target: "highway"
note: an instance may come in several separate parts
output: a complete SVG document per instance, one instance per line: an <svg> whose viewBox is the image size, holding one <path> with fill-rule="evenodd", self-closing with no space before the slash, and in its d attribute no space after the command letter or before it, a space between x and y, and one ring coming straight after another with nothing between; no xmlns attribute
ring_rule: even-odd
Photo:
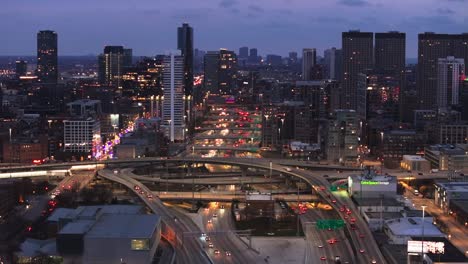
<svg viewBox="0 0 468 264"><path fill-rule="evenodd" d="M320 262L325 263L335 263L335 257L339 256L342 263L356 263L354 259L354 254L349 243L349 240L346 238L343 230L319 230L314 223L319 219L338 219L331 211L326 211L315 208L309 210L300 217L303 229L307 239L306 263L316 263ZM327 243L332 239L336 239L338 241L332 244ZM325 256L325 260L320 259Z"/></svg>
<svg viewBox="0 0 468 264"><path fill-rule="evenodd" d="M164 206L162 202L157 198L148 198L147 194L151 192L148 188L137 181L120 173L115 174L114 171L105 169L98 172L98 175L111 181L119 183L125 186L134 192L152 211L160 216L164 225L174 232L174 237L168 237L168 239L173 245L176 251L176 262L179 263L201 263L199 264L212 263L201 248L200 242L195 239L183 239L183 234L186 232L200 232L200 229L191 229L191 227L178 220L176 216ZM142 192L135 190L134 186L139 186Z"/></svg>
<svg viewBox="0 0 468 264"><path fill-rule="evenodd" d="M239 193L235 195L231 192L195 192L194 196L196 200L213 201L231 201L234 199L245 199L245 193ZM192 192L162 192L154 191L153 194L159 196L160 199L165 200L192 200ZM273 199L279 199L283 200L287 202L293 202L297 201L297 194L273 194ZM319 198L315 195L305 194L301 194L301 199L309 201L317 200Z"/></svg>
<svg viewBox="0 0 468 264"><path fill-rule="evenodd" d="M153 177L133 175L131 177L140 181L153 182L163 182L183 184L187 184L187 185L191 184L218 185L230 185L242 183L257 184L281 183L285 180L283 179L267 179L263 177L243 177L239 176L233 177L221 177L203 178L199 178L196 176L187 177L184 179L172 179L161 177Z"/></svg>

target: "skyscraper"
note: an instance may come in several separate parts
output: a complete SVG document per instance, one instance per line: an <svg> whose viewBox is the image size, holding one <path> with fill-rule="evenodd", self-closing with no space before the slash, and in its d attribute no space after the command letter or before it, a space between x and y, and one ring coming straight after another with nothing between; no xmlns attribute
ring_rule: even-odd
<svg viewBox="0 0 468 264"><path fill-rule="evenodd" d="M165 128L165 135L169 138L171 142L184 140L185 136L184 103L183 96L184 98L184 80L185 82L184 73L184 57L175 54L171 54L164 57L163 62L163 81L164 95L162 119L162 127Z"/></svg>
<svg viewBox="0 0 468 264"><path fill-rule="evenodd" d="M369 32L350 31L348 32L343 32L342 35L343 61L343 75L342 84L343 88L342 105L342 109L356 109L357 101L356 93L357 95L358 75L365 70L373 68L373 33Z"/></svg>
<svg viewBox="0 0 468 264"><path fill-rule="evenodd" d="M437 66L439 58L444 58L451 56L464 59L465 63L468 59L468 34L436 34L432 32L418 34L418 59L417 82L417 88L420 107L427 109L432 109L436 107L437 102L436 98L437 90Z"/></svg>
<svg viewBox="0 0 468 264"><path fill-rule="evenodd" d="M249 58L249 62L255 64L259 62L258 59L258 50L256 48L252 48L250 49Z"/></svg>
<svg viewBox="0 0 468 264"><path fill-rule="evenodd" d="M406 55L405 50L406 34L395 31L393 31L386 33L375 33L375 69L379 71L393 72L397 72L400 74L402 74L405 68L405 63Z"/></svg>
<svg viewBox="0 0 468 264"><path fill-rule="evenodd" d="M342 51L341 49L337 49L335 47L325 50L324 55L324 77L327 79L340 80L342 77Z"/></svg>
<svg viewBox="0 0 468 264"><path fill-rule="evenodd" d="M205 54L204 59L204 86L205 92L216 93L214 94L218 93L218 77L219 57L220 59L219 51L209 51Z"/></svg>
<svg viewBox="0 0 468 264"><path fill-rule="evenodd" d="M101 85L121 87L121 78L123 73L124 53L124 48L121 46L105 46L103 54L99 55L98 60L98 67L99 65L98 75Z"/></svg>
<svg viewBox="0 0 468 264"><path fill-rule="evenodd" d="M237 61L237 57L234 51L232 51L225 49L220 49L220 55L218 73L218 83L219 81L218 87L221 94L229 94L229 95L233 94L234 89L236 85Z"/></svg>
<svg viewBox="0 0 468 264"><path fill-rule="evenodd" d="M249 54L249 52L248 47L242 47L240 48L239 49L239 58L248 58Z"/></svg>
<svg viewBox="0 0 468 264"><path fill-rule="evenodd" d="M290 64L296 64L298 61L298 56L297 52L291 51L293 52L289 52L288 63L288 64L292 65Z"/></svg>
<svg viewBox="0 0 468 264"><path fill-rule="evenodd" d="M25 76L27 73L27 62L23 60L20 60L16 61L16 69L15 73L18 78L21 76Z"/></svg>
<svg viewBox="0 0 468 264"><path fill-rule="evenodd" d="M193 91L193 65L194 61L193 54L193 28L189 26L190 25L186 23L182 23L182 27L178 27L178 42L177 44L178 48L181 52L181 54L184 59L184 80L185 92L184 90L185 95L192 95Z"/></svg>
<svg viewBox="0 0 468 264"><path fill-rule="evenodd" d="M439 58L437 72L438 72L437 79L437 107L440 109L444 109L452 105L456 105L459 103L459 99L460 89L463 83L464 79L465 66L464 59L457 58L451 57L445 58Z"/></svg>
<svg viewBox="0 0 468 264"><path fill-rule="evenodd" d="M132 66L133 64L133 53L132 49L126 48L124 48L123 51L123 59L122 64L123 68L128 68Z"/></svg>
<svg viewBox="0 0 468 264"><path fill-rule="evenodd" d="M37 32L37 71L38 81L44 83L57 83L58 77L58 56L57 52L58 46L57 37L57 33L53 31L47 30Z"/></svg>
<svg viewBox="0 0 468 264"><path fill-rule="evenodd" d="M303 48L302 61L302 79L305 81L313 80L312 75L313 68L316 64L316 49L312 48L305 48L304 50Z"/></svg>

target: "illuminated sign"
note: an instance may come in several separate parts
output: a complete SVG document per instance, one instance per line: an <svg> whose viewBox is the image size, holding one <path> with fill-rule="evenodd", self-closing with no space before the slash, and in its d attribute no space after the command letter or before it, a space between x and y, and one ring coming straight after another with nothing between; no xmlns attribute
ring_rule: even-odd
<svg viewBox="0 0 468 264"><path fill-rule="evenodd" d="M422 250L424 253L443 254L444 254L444 242L442 242L424 241L424 245L422 248L422 241L408 241L408 245L407 250L408 253L420 253Z"/></svg>
<svg viewBox="0 0 468 264"><path fill-rule="evenodd" d="M361 181L361 184L364 185L389 185L389 182L375 181L365 180L367 181Z"/></svg>

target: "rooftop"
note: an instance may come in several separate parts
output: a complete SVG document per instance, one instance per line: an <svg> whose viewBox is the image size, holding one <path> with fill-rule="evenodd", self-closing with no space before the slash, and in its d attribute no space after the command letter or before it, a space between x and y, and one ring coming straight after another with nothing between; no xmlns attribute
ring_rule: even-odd
<svg viewBox="0 0 468 264"><path fill-rule="evenodd" d="M95 222L94 220L78 220L76 221L70 222L65 225L59 232L59 234L63 235L64 234L84 234L88 232L91 228Z"/></svg>
<svg viewBox="0 0 468 264"><path fill-rule="evenodd" d="M466 200L453 200L453 198L450 202L452 206L453 205L457 207L465 212L467 212L468 214L468 201Z"/></svg>
<svg viewBox="0 0 468 264"><path fill-rule="evenodd" d="M146 215L113 215L107 214L98 219L86 235L86 238L151 238L158 226L160 221L160 217L154 214Z"/></svg>
<svg viewBox="0 0 468 264"><path fill-rule="evenodd" d="M382 203L382 206L399 206L404 207L403 203L399 202L395 199L390 198L378 199L370 199L366 198L360 199L358 195L357 197L353 197L353 198L358 206L380 206Z"/></svg>
<svg viewBox="0 0 468 264"><path fill-rule="evenodd" d="M448 190L449 191L464 192L468 192L468 182L437 182L435 183L436 187Z"/></svg>
<svg viewBox="0 0 468 264"><path fill-rule="evenodd" d="M463 253L458 250L451 242L444 237L431 237L429 234L428 236L424 236L424 241L443 242L444 244L444 254L439 254L427 253L431 260L437 261L437 263L467 263L468 260ZM421 237L413 237L412 239L416 241L421 241Z"/></svg>
<svg viewBox="0 0 468 264"><path fill-rule="evenodd" d="M59 208L55 210L53 214L49 216L48 221L52 222L56 222L60 219L75 219L92 220L96 219L99 214L136 214L141 212L142 207L137 205L98 205L96 206L81 206L75 209Z"/></svg>
<svg viewBox="0 0 468 264"><path fill-rule="evenodd" d="M385 221L385 224L392 233L397 236L412 236L410 237L421 236L423 227L422 221L422 217L409 217L407 218L403 218ZM427 216L424 220L424 236L444 237L445 236L436 226L432 224L432 218Z"/></svg>
<svg viewBox="0 0 468 264"><path fill-rule="evenodd" d="M426 159L420 156L416 155L403 155L403 159L405 160L414 161L426 161Z"/></svg>

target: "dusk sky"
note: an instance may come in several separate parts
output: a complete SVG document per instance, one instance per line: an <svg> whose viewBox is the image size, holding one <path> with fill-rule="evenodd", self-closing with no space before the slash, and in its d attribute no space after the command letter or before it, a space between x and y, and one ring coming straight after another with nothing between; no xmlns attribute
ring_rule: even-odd
<svg viewBox="0 0 468 264"><path fill-rule="evenodd" d="M104 45L122 45L134 49L134 55L153 55L176 49L176 28L184 22L190 23L194 28L195 41L194 46L203 50L215 50L219 48L227 48L237 51L240 46L257 47L260 55L271 54L287 55L288 51L299 51L306 47L316 47L321 55L324 49L332 46L341 47L341 32L356 29L363 31L382 32L393 30L407 32L407 57L416 57L417 45L417 32L432 31L439 33L455 33L468 32L468 0L254 0L135 0L3 0L0 6L0 18L2 25L0 29L0 55L35 55L37 31L46 29L55 30L59 37L59 55L77 55L96 54L101 53Z"/></svg>

